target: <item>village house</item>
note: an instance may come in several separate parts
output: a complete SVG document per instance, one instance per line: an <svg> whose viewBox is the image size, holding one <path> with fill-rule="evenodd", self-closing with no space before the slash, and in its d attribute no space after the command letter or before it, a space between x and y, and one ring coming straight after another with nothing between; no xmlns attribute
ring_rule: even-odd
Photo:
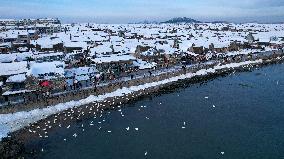
<svg viewBox="0 0 284 159"><path fill-rule="evenodd" d="M92 59L92 63L100 72L104 72L109 78L113 78L122 74L128 73L133 71L134 69L133 61L137 59L133 56L129 54L120 54L118 55L108 55L102 56L98 58Z"/></svg>
<svg viewBox="0 0 284 159"><path fill-rule="evenodd" d="M59 61L63 61L63 60L65 56L66 55L62 52L37 52L37 54L35 55L33 55L34 60L37 62L46 62Z"/></svg>
<svg viewBox="0 0 284 159"><path fill-rule="evenodd" d="M5 53L3 54L8 53L11 51L11 43L7 42L5 43L0 43L0 53Z"/></svg>
<svg viewBox="0 0 284 159"><path fill-rule="evenodd" d="M61 30L61 25L59 24L36 24L35 27L39 32L39 33L44 34L48 34L59 33Z"/></svg>
<svg viewBox="0 0 284 159"><path fill-rule="evenodd" d="M26 44L30 43L30 39L31 41L30 36L28 32L19 32L18 34L17 43L28 43Z"/></svg>
<svg viewBox="0 0 284 159"><path fill-rule="evenodd" d="M242 44L243 45L240 41L236 41L236 40L232 42L231 42L228 48L228 51L238 51L243 48Z"/></svg>
<svg viewBox="0 0 284 159"><path fill-rule="evenodd" d="M65 53L80 52L84 52L82 51L87 50L87 43L85 42L76 42L68 41L70 42L65 42L64 45L64 51Z"/></svg>
<svg viewBox="0 0 284 159"><path fill-rule="evenodd" d="M2 68L0 71L0 78L2 97L5 96L5 101L8 101L9 94L16 98L17 94L20 94L25 92L24 87L25 86L23 82L25 79L25 74L28 70L27 66L27 62L23 61L24 62L14 62L4 63L0 63L0 67Z"/></svg>
<svg viewBox="0 0 284 159"><path fill-rule="evenodd" d="M273 36L275 37L271 37L270 40L270 46L273 50L274 49L280 50L284 48L284 38L282 37L278 37L280 38Z"/></svg>
<svg viewBox="0 0 284 159"><path fill-rule="evenodd" d="M31 43L31 47L36 48L37 51L42 52L63 52L64 50L63 42L60 38L56 37L43 37L45 38L41 38L36 40L32 40Z"/></svg>
<svg viewBox="0 0 284 159"><path fill-rule="evenodd" d="M256 42L258 46L262 47L266 47L270 46L270 39L258 39Z"/></svg>
<svg viewBox="0 0 284 159"><path fill-rule="evenodd" d="M196 46L195 44L191 44L193 45L189 48L189 51L194 53L197 54L201 54L199 55L204 54L204 47L202 46Z"/></svg>
<svg viewBox="0 0 284 159"><path fill-rule="evenodd" d="M249 33L245 38L248 42L248 43L252 44L255 40L255 39L252 33Z"/></svg>
<svg viewBox="0 0 284 159"><path fill-rule="evenodd" d="M7 26L15 26L18 22L18 20L12 19L0 19L0 24Z"/></svg>
<svg viewBox="0 0 284 159"><path fill-rule="evenodd" d="M211 43L209 46L209 50L212 52L219 53L224 53L229 51L230 42L223 42L221 43L214 43L216 44Z"/></svg>
<svg viewBox="0 0 284 159"><path fill-rule="evenodd" d="M176 60L176 56L175 56L173 51L172 54L169 52L166 53L166 50L162 49L152 48L145 51L143 52L139 55L140 59L149 63L155 63L158 68L164 67L175 64L177 59ZM168 49L167 51L169 51Z"/></svg>
<svg viewBox="0 0 284 159"><path fill-rule="evenodd" d="M65 69L65 73L64 73L66 81L67 86L71 89L74 89L74 87L81 87L85 86L85 87L89 86L93 84L93 82L97 80L96 78L99 73L99 71L94 67L79 67L77 68ZM74 85L77 84L77 86Z"/></svg>
<svg viewBox="0 0 284 159"><path fill-rule="evenodd" d="M105 55L111 55L113 52L113 48L110 48L112 47L106 44L104 45L99 45L95 47L90 48L89 56L93 58L94 58Z"/></svg>
<svg viewBox="0 0 284 159"><path fill-rule="evenodd" d="M27 82L26 89L31 90L35 90L52 91L54 92L63 91L66 84L65 78L64 77L64 73L65 63L60 61L53 61L51 62L39 62L41 63L34 62L30 63L29 69L26 74L27 78Z"/></svg>
<svg viewBox="0 0 284 159"><path fill-rule="evenodd" d="M17 41L18 37L18 33L17 35L16 32L12 31L6 31L8 32L4 32L0 33L0 43L11 43Z"/></svg>
<svg viewBox="0 0 284 159"><path fill-rule="evenodd" d="M6 92L7 97L8 95L7 91L8 92L9 92L13 94L16 94L18 92L22 92L20 91L26 90L25 87L26 86L25 83L26 77L25 73L21 74L13 75L9 77L8 78L5 83L5 87L2 88L2 91L5 93ZM12 93L13 92L15 93Z"/></svg>

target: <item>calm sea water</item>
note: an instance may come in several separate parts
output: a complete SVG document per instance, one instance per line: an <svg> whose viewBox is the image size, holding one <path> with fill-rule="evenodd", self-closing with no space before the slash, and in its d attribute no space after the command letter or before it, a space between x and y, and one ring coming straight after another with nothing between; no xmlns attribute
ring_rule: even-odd
<svg viewBox="0 0 284 159"><path fill-rule="evenodd" d="M277 158L284 158L284 65L280 64L259 69L252 72L237 73L226 77L221 77L214 80L201 84L195 84L186 88L180 89L173 93L165 94L147 99L128 105L120 111L117 110L104 113L103 118L86 120L81 123L74 123L69 130L63 128L50 133L48 139L39 143L38 146L43 148L43 152L39 153L37 157L47 159L51 158L72 159L137 159L144 158L177 159L228 158L232 159L249 158L268 159ZM72 135L76 133L78 135L76 138ZM84 124L84 132L81 125ZM125 129L129 127L129 132ZM94 126L89 125L93 122ZM134 129L138 127L138 131Z"/></svg>

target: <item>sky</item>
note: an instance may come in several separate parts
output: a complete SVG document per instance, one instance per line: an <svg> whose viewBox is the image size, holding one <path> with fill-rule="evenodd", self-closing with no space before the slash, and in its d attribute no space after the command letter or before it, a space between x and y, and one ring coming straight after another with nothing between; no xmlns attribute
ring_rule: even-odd
<svg viewBox="0 0 284 159"><path fill-rule="evenodd" d="M265 22L269 23L280 22L284 22L284 0L0 0L0 18L31 18L58 17L64 22L68 23L73 22L85 22L108 23L129 23L140 22L145 20L152 21L163 21L175 17L188 17L203 21L218 21L241 22Z"/></svg>

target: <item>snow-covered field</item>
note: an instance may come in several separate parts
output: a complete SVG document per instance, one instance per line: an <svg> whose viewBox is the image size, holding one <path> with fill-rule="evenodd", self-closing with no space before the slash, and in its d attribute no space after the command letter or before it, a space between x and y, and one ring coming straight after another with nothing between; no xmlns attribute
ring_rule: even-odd
<svg viewBox="0 0 284 159"><path fill-rule="evenodd" d="M255 61L249 61L238 63L233 63L225 65L217 66L213 68L209 69L202 69L195 73L189 73L157 82L148 83L143 85L129 87L129 88L124 87L113 92L102 95L96 96L92 95L87 98L77 101L72 101L55 105L42 109L36 109L31 111L25 112L19 112L11 114L0 114L0 139L7 137L8 133L16 131L40 120L44 119L49 116L71 108L77 107L95 102L102 101L110 97L117 97L122 96L145 89L161 85L177 81L179 80L191 78L198 75L205 75L209 73L213 73L217 70L228 68L233 68L242 66L252 64L262 63L262 60L257 60Z"/></svg>

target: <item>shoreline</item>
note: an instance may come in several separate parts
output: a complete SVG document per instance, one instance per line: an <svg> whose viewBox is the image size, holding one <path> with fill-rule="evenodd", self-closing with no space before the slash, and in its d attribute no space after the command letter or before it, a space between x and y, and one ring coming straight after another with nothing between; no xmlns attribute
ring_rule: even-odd
<svg viewBox="0 0 284 159"><path fill-rule="evenodd" d="M138 88L133 88L132 91L129 87L125 92L127 93L121 93L121 96L109 96L101 100L95 100L85 104L67 109L48 115L44 118L37 120L34 124L30 123L18 128L18 129L11 133L9 138L4 138L0 144L0 155L1 153L1 145L9 149L10 151L7 155L12 153L17 156L27 152L24 152L24 145L33 139L37 140L46 138L45 132L50 131L55 128L58 127L58 123L60 123L60 127L65 127L73 122L77 122L91 117L99 115L103 111L107 109L113 109L120 108L120 106L127 103L136 101L151 96L168 92L174 89L174 90L189 84L197 83L205 81L229 74L233 72L239 72L250 71L251 68L262 67L266 65L281 62L283 59L283 57L280 58L275 58L271 60L259 60L247 62L239 63L233 63L225 65L217 66L216 67L198 71L194 73L189 73L158 82L153 82L147 85L149 86L144 88L137 86L132 86Z"/></svg>

